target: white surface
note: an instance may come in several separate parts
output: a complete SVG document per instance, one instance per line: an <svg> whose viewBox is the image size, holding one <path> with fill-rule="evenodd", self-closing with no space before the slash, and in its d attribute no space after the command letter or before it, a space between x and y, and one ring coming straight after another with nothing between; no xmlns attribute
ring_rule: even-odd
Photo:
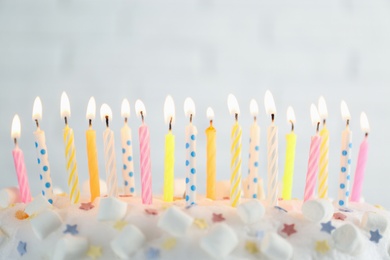
<svg viewBox="0 0 390 260"><path fill-rule="evenodd" d="M265 89L270 89L274 95L277 111L276 123L279 127L279 181L284 169L285 134L291 129L286 119L286 108L292 104L296 114L297 152L293 191L293 197L303 198L310 138L314 132L310 122L310 103L317 104L320 94L325 97L329 112L328 125L330 132L329 196L337 197L341 135L344 124L340 112L340 101L345 98L351 112L351 128L354 133L354 147L352 153L352 177L355 169L359 144L363 138L359 123L360 111L366 111L372 130L369 138L370 146L363 195L367 202L390 207L390 202L387 198L390 175L388 160L390 117L389 101L390 86L390 2L386 0L363 1L335 0L310 1L306 0L245 1L217 0L212 1L196 0L143 1L139 0L92 1L2 0L0 4L0 150L1 188L17 185L17 181L11 154L13 143L10 136L12 118L16 112L21 117L22 131L19 144L24 151L32 194L40 193L39 172L33 138L35 125L31 118L34 98L39 95L43 104L42 128L46 133L53 184L68 191L62 132L64 121L60 116L60 97L64 90L69 96L72 113L69 123L74 130L80 183L88 178L85 133L88 125L85 116L89 97L95 96L98 108L103 103L109 104L114 111L111 126L115 133L117 154L121 151L119 134L123 121L120 116L121 100L128 97L132 109L137 98L144 102L147 110L146 123L150 126L153 188L155 194L161 193L163 184L164 136L168 129L163 117L163 106L166 95L171 93L178 108L173 132L176 136L176 177L185 178L185 156L184 129L188 121L181 109L186 96L193 98L198 113L193 122L200 129L197 142L198 180L198 193L205 193L205 137L202 130L207 128L206 107L211 106L215 113L214 124L217 130L217 179L229 179L230 142L230 128L234 121L227 108L227 94L232 93L237 97L241 110L239 121L243 128L243 173L247 173L247 156L249 144L249 127L253 119L249 112L249 100L255 97L260 107L258 119L261 129L265 130L270 122L263 108ZM134 132L134 158L136 173L136 190L140 190L138 128L142 121L133 114L128 121ZM105 179L102 134L105 125L97 118L92 122L97 134L100 177ZM262 131L259 176L266 179L266 131ZM119 166L121 158L117 156Z"/></svg>

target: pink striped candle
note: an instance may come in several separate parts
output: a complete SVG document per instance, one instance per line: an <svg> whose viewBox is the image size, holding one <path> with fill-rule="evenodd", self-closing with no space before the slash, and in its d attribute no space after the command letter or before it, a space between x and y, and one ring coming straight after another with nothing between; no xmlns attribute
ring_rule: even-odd
<svg viewBox="0 0 390 260"><path fill-rule="evenodd" d="M12 154L14 159L14 163L18 181L21 200L23 203L27 203L31 201L30 187L29 186L27 173L25 165L24 156L23 152L19 147L17 143L17 138L20 137L20 120L17 114L13 118L11 135L14 140L15 144L15 148L13 149Z"/></svg>
<svg viewBox="0 0 390 260"><path fill-rule="evenodd" d="M317 109L313 103L310 110L311 114L312 123L316 125L316 135L311 138L310 152L309 157L307 174L306 179L306 183L304 195L304 201L314 198L316 185L316 181L318 172L321 138L319 135L319 130L320 118Z"/></svg>
<svg viewBox="0 0 390 260"><path fill-rule="evenodd" d="M360 146L356 169L354 178L354 182L352 191L350 201L356 202L360 202L361 196L362 187L364 178L364 174L366 166L366 163L368 155L368 140L369 126L366 114L363 112L361 115L361 125L362 129L365 133L365 137Z"/></svg>
<svg viewBox="0 0 390 260"><path fill-rule="evenodd" d="M144 118L146 111L143 102L138 99L135 104L135 107L137 115L141 116L142 120L142 124L139 128L140 155L141 179L142 196L142 200L143 204L152 204L153 199L152 198L152 178L151 171L150 148L150 137L149 130L148 126L144 122Z"/></svg>

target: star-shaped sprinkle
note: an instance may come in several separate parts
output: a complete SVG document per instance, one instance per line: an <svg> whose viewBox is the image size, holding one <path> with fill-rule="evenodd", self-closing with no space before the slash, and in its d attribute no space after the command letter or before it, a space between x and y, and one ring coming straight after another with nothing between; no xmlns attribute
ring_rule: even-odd
<svg viewBox="0 0 390 260"><path fill-rule="evenodd" d="M373 206L377 208L379 209L383 209L381 210L386 209L381 205L377 204Z"/></svg>
<svg viewBox="0 0 390 260"><path fill-rule="evenodd" d="M208 224L207 223L204 219L200 219L196 218L194 221L194 223L198 228L203 230L207 228L208 228Z"/></svg>
<svg viewBox="0 0 390 260"><path fill-rule="evenodd" d="M354 212L350 209L346 208L339 208L340 211L345 212Z"/></svg>
<svg viewBox="0 0 390 260"><path fill-rule="evenodd" d="M219 214L213 213L212 218L212 220L214 223L219 222L225 221L225 219L222 214L223 213Z"/></svg>
<svg viewBox="0 0 390 260"><path fill-rule="evenodd" d="M329 244L327 240L318 240L320 241L316 241L316 243L315 250L320 253L323 254L329 251L330 249L330 248Z"/></svg>
<svg viewBox="0 0 390 260"><path fill-rule="evenodd" d="M86 254L89 257L93 259L95 259L99 258L102 254L102 248L99 246L97 246L91 245L88 250Z"/></svg>
<svg viewBox="0 0 390 260"><path fill-rule="evenodd" d="M129 224L127 222L122 220L119 220L115 222L113 227L117 230L120 231L127 225Z"/></svg>
<svg viewBox="0 0 390 260"><path fill-rule="evenodd" d="M158 215L158 210L154 209L145 209L145 212L150 215Z"/></svg>
<svg viewBox="0 0 390 260"><path fill-rule="evenodd" d="M252 241L246 241L245 245L245 249L251 254L255 254L259 252L259 251L258 247L256 243Z"/></svg>
<svg viewBox="0 0 390 260"><path fill-rule="evenodd" d="M334 219L343 221L345 220L347 216L344 214L340 212L336 212L338 213L334 213L333 216Z"/></svg>
<svg viewBox="0 0 390 260"><path fill-rule="evenodd" d="M77 235L79 233L77 229L77 224L73 225L66 224L66 230L62 232L65 234L68 233L72 235Z"/></svg>
<svg viewBox="0 0 390 260"><path fill-rule="evenodd" d="M321 227L321 231L322 231L326 232L330 234L335 228L336 227L332 226L331 221L329 221L325 223L321 223L322 229Z"/></svg>
<svg viewBox="0 0 390 260"><path fill-rule="evenodd" d="M379 243L379 241L383 236L380 234L378 229L375 231L370 231L370 236L371 236L369 240L376 243Z"/></svg>
<svg viewBox="0 0 390 260"><path fill-rule="evenodd" d="M288 236L289 236L297 232L295 229L295 224L284 224L284 228L280 231L284 233Z"/></svg>
<svg viewBox="0 0 390 260"><path fill-rule="evenodd" d="M280 210L278 211L282 211L286 213L289 212L283 208L279 206L274 206L274 208Z"/></svg>
<svg viewBox="0 0 390 260"><path fill-rule="evenodd" d="M177 243L176 238L169 238L165 240L162 244L162 248L166 250L170 250L174 248L175 247Z"/></svg>
<svg viewBox="0 0 390 260"><path fill-rule="evenodd" d="M27 253L27 243L22 241L19 241L17 248L18 253L22 256Z"/></svg>
<svg viewBox="0 0 390 260"><path fill-rule="evenodd" d="M93 207L94 209L94 205L90 202L86 203L81 203L80 207L79 208L79 209L87 211L92 209Z"/></svg>
<svg viewBox="0 0 390 260"><path fill-rule="evenodd" d="M159 259L160 255L160 250L156 248L150 247L152 248L150 248L145 252L146 258L146 259L151 260Z"/></svg>
<svg viewBox="0 0 390 260"><path fill-rule="evenodd" d="M29 215L22 210L18 210L17 212L16 210L15 217L16 218L20 220L23 220L29 218Z"/></svg>

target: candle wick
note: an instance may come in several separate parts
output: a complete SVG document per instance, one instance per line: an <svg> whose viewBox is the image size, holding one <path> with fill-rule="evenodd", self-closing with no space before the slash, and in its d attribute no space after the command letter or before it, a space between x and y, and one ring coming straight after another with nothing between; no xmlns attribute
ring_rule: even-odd
<svg viewBox="0 0 390 260"><path fill-rule="evenodd" d="M92 119L89 119L89 127L92 127Z"/></svg>
<svg viewBox="0 0 390 260"><path fill-rule="evenodd" d="M64 117L65 125L68 125L68 122L67 117Z"/></svg>
<svg viewBox="0 0 390 260"><path fill-rule="evenodd" d="M273 123L275 119L275 114L271 114L271 119Z"/></svg>
<svg viewBox="0 0 390 260"><path fill-rule="evenodd" d="M214 125L213 124L213 120L210 120L210 126Z"/></svg>
<svg viewBox="0 0 390 260"><path fill-rule="evenodd" d="M128 118L126 116L124 119L125 124L126 123L128 122Z"/></svg>
<svg viewBox="0 0 390 260"><path fill-rule="evenodd" d="M35 119L36 125L38 129L39 127L39 123L38 119Z"/></svg>
<svg viewBox="0 0 390 260"><path fill-rule="evenodd" d="M291 121L290 120L291 124L291 131L293 132L294 131L294 127L295 127L293 122Z"/></svg>
<svg viewBox="0 0 390 260"><path fill-rule="evenodd" d="M109 125L109 117L107 116L105 117L106 121L106 126L108 129Z"/></svg>
<svg viewBox="0 0 390 260"><path fill-rule="evenodd" d="M254 117L254 121L256 122L257 121L257 117L255 115Z"/></svg>
<svg viewBox="0 0 390 260"><path fill-rule="evenodd" d="M327 125L326 124L326 119L323 119L323 126Z"/></svg>
<svg viewBox="0 0 390 260"><path fill-rule="evenodd" d="M347 119L346 122L346 126L348 127L350 123L350 119Z"/></svg>
<svg viewBox="0 0 390 260"><path fill-rule="evenodd" d="M190 114L190 123L192 123L193 115L194 114Z"/></svg>
<svg viewBox="0 0 390 260"><path fill-rule="evenodd" d="M235 120L238 121L238 113L236 113L235 116Z"/></svg>
<svg viewBox="0 0 390 260"><path fill-rule="evenodd" d="M366 132L365 135L365 137L368 137L368 134L370 133Z"/></svg>
<svg viewBox="0 0 390 260"><path fill-rule="evenodd" d="M318 133L319 132L320 122L317 123L316 132Z"/></svg>
<svg viewBox="0 0 390 260"><path fill-rule="evenodd" d="M17 138L14 138L14 143L16 147L17 145Z"/></svg>
<svg viewBox="0 0 390 260"><path fill-rule="evenodd" d="M172 118L171 116L169 123L169 131L173 130L172 129Z"/></svg>
<svg viewBox="0 0 390 260"><path fill-rule="evenodd" d="M141 119L142 119L142 123L144 123L144 118L143 111L140 111Z"/></svg>

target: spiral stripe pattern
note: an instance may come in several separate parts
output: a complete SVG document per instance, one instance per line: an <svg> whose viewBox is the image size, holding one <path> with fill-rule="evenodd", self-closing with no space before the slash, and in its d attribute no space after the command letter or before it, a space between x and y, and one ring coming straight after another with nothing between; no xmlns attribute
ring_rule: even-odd
<svg viewBox="0 0 390 260"><path fill-rule="evenodd" d="M233 128L231 134L231 138L232 142L231 147L231 166L230 164L231 172L231 177L230 181L231 185L230 198L232 208L233 207L237 207L240 202L241 194L241 162L242 164L241 155L241 149L242 145L241 141L242 135L242 130L240 126L236 123Z"/></svg>
<svg viewBox="0 0 390 260"><path fill-rule="evenodd" d="M68 186L70 191L70 195L69 193L71 203L74 204L78 203L80 197L79 182L77 168L77 163L75 155L74 136L73 130L66 126L64 133L65 154L66 162L66 169L68 173Z"/></svg>
<svg viewBox="0 0 390 260"><path fill-rule="evenodd" d="M320 146L321 142L321 137L319 136L313 136L311 140L310 150L310 154L308 164L308 169L306 179L306 183L304 195L304 201L306 201L313 198L315 193L316 182L318 170Z"/></svg>
<svg viewBox="0 0 390 260"><path fill-rule="evenodd" d="M116 162L114 144L114 135L112 130L108 129L106 129L103 134L104 144L105 161L107 180L107 188L108 196L111 196L116 197L118 194L117 180L116 167Z"/></svg>
<svg viewBox="0 0 390 260"><path fill-rule="evenodd" d="M328 196L328 169L329 147L329 134L328 130L324 129L323 129L320 134L320 135L322 139L320 147L319 169L319 185L318 189L319 193L319 198L327 198Z"/></svg>
<svg viewBox="0 0 390 260"><path fill-rule="evenodd" d="M29 186L28 181L27 173L24 161L24 156L22 150L17 147L12 152L14 160L15 169L17 173L18 182L20 191L21 199L23 203L27 203L31 201L31 195Z"/></svg>
<svg viewBox="0 0 390 260"><path fill-rule="evenodd" d="M142 196L142 200L143 204L152 204L152 178L151 171L150 148L150 139L149 130L147 126L142 126L139 128L140 148L140 158L141 174Z"/></svg>
<svg viewBox="0 0 390 260"><path fill-rule="evenodd" d="M276 126L270 126L268 129L267 155L268 171L268 192L267 197L269 206L276 206L278 203L278 138L277 133L278 135L278 130Z"/></svg>

